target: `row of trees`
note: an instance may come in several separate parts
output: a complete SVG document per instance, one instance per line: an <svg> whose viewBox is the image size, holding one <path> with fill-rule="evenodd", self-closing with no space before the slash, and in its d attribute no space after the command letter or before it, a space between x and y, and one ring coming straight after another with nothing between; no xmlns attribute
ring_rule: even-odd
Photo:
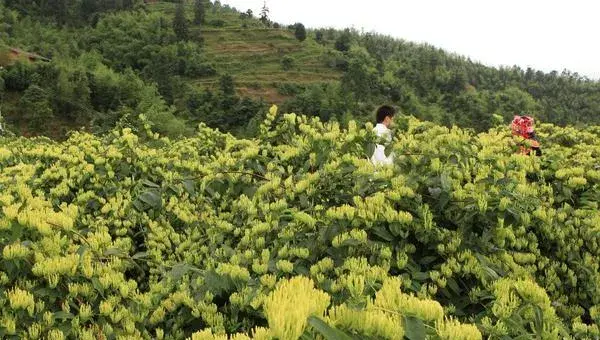
<svg viewBox="0 0 600 340"><path fill-rule="evenodd" d="M287 110L298 111L310 107L310 112L318 112L321 117L328 116L328 111L343 113L350 109L359 117L370 119L372 110L382 102L390 102L398 106L406 113L447 125L457 124L466 127L472 127L479 131L487 129L493 125L492 116L497 113L507 120L515 114L531 114L542 120L563 125L567 124L600 123L600 83L567 71L546 73L529 68L525 70L518 67L491 68L462 57L450 54L433 46L416 44L377 34L361 34L349 29L343 31L329 30L316 30L314 36L316 41L333 49L326 57L326 63L344 72L339 92L316 86L309 86L285 106ZM323 105L324 102L341 104L337 106Z"/></svg>
<svg viewBox="0 0 600 340"><path fill-rule="evenodd" d="M60 25L80 26L86 23L92 23L98 20L98 15L103 12L133 9L143 4L143 0L112 0L108 1L86 0L41 0L37 1L25 0L4 0L6 6L16 10L22 14L32 16L48 23L56 23Z"/></svg>

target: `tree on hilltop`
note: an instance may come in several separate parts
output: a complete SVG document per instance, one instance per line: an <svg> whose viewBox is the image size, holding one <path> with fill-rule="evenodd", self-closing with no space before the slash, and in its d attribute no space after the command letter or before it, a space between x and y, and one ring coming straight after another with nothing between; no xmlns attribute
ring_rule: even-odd
<svg viewBox="0 0 600 340"><path fill-rule="evenodd" d="M268 17L269 11L269 10L266 4L266 1L264 1L263 7L262 7L259 20L265 25L269 26L270 21Z"/></svg>
<svg viewBox="0 0 600 340"><path fill-rule="evenodd" d="M297 23L294 25L295 29L295 37L300 41L304 41L306 38L306 31L305 26L301 23Z"/></svg>
<svg viewBox="0 0 600 340"><path fill-rule="evenodd" d="M205 22L205 15L206 11L205 7L204 0L195 0L194 13L195 14L194 19L194 23L198 25L200 24L204 24Z"/></svg>
<svg viewBox="0 0 600 340"><path fill-rule="evenodd" d="M183 2L180 2L177 7L174 19L173 20L173 29L178 40L188 40L188 25L187 21L185 17L185 11Z"/></svg>

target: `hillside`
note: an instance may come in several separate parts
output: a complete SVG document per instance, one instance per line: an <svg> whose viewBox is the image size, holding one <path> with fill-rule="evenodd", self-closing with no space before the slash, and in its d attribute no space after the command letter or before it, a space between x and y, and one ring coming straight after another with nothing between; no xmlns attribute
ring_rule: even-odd
<svg viewBox="0 0 600 340"><path fill-rule="evenodd" d="M259 123L271 103L278 103L285 111L301 113L346 124L352 119L362 122L371 121L373 109L383 103L395 105L402 112L449 127L453 125L484 131L494 125L494 115L508 121L515 114L529 114L539 121L565 125L600 124L600 84L568 71L545 73L531 69L523 70L516 67L495 69L434 47L372 33L362 34L352 30L314 29L306 30L306 40L300 41L295 37L295 25L275 23L215 2L203 1L204 18L201 24L194 24L198 0L187 0L181 9L183 20L178 22L176 16L178 5L173 2L131 0L96 4L88 1L63 0L64 8L60 10L45 3L37 7L22 1L6 1L0 16L5 25L0 28L0 35L7 46L50 58L50 63L14 64L0 71L2 103L0 107L10 129L21 135L47 135L61 140L70 131L81 128L101 134L118 125L142 130L138 117L142 113L161 132L173 136L190 135L199 122L242 136L255 136ZM49 119L53 122L52 126L42 123Z"/></svg>
<svg viewBox="0 0 600 340"><path fill-rule="evenodd" d="M325 54L330 50L311 39L301 42L294 37L294 32L286 28L278 28L266 27L255 18L240 18L240 12L228 7L220 7L206 12L205 26L190 25L190 36L200 36L203 40L204 57L216 70L216 75L189 80L192 84L205 88L214 89L218 87L219 75L229 74L234 76L236 90L239 95L263 99L268 103L279 104L290 98L279 89L286 84L317 84L328 83L341 80L342 72L326 65ZM171 3L159 2L147 5L150 11L170 15L174 15L176 5ZM193 22L193 5L190 1L185 8L189 23ZM292 64L288 70L281 65L284 58L292 59Z"/></svg>
<svg viewBox="0 0 600 340"><path fill-rule="evenodd" d="M363 127L351 121L347 129L309 117L281 113L273 106L254 139L240 139L200 126L194 137L174 140L160 136L149 129L138 136L126 127L101 137L77 132L65 141L0 137L0 243L3 249L0 264L0 336L9 339L25 338L248 339L426 339L591 339L599 337L600 279L599 183L600 127L579 130L544 124L538 127L539 136L545 140L544 158L518 155L516 142L503 125L481 134L457 128L450 129L411 118L397 119L391 149L398 155L393 167L376 169L367 159L368 145L374 141L371 123Z"/></svg>

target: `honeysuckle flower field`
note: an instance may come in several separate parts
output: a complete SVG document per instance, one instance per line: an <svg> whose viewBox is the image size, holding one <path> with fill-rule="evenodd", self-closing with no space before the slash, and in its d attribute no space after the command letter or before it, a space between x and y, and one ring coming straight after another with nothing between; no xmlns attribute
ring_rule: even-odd
<svg viewBox="0 0 600 340"><path fill-rule="evenodd" d="M396 154L394 166L374 166L369 160L369 148L375 141L371 125L359 126L353 122L346 126L294 114L281 114L272 106L254 139L240 139L200 125L194 137L174 140L155 134L148 122L142 129L120 128L103 137L76 131L63 143L43 138L0 138L0 336L9 339L407 339L594 339L600 338L600 246L600 188L600 127L577 128L540 124L537 129L545 153L540 157L519 155L516 141L505 125L477 134L465 129L443 127L409 117L397 118L393 142L386 147Z"/></svg>

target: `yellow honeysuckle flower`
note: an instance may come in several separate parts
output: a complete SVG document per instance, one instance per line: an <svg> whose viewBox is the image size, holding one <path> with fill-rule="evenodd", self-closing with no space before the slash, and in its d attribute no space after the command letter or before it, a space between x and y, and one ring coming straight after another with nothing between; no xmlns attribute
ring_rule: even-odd
<svg viewBox="0 0 600 340"><path fill-rule="evenodd" d="M482 335L476 326L472 325L466 325L461 323L454 319L447 319L449 320L440 321L436 322L436 331L441 340L482 340Z"/></svg>
<svg viewBox="0 0 600 340"><path fill-rule="evenodd" d="M22 290L18 288L13 289L8 291L7 295L10 305L13 310L23 309L27 311L31 317L33 315L35 307L35 302L34 298L32 294L26 291Z"/></svg>
<svg viewBox="0 0 600 340"><path fill-rule="evenodd" d="M311 315L322 316L330 301L330 297L325 293L314 288L313 282L308 278L301 276L296 276L291 279L282 281L278 284L276 289L267 296L264 303L264 309L272 334L276 337L282 340L294 340L298 339L306 327L307 317Z"/></svg>

